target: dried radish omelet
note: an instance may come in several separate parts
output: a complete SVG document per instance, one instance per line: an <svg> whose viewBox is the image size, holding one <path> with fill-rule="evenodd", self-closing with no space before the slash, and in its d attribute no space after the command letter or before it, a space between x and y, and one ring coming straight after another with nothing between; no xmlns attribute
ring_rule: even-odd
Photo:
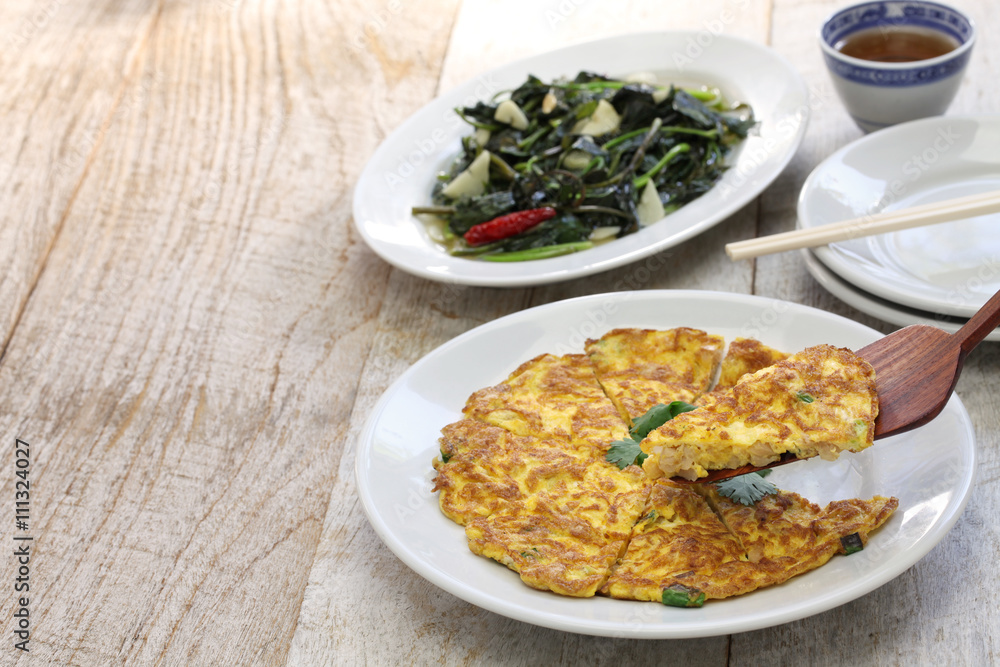
<svg viewBox="0 0 1000 667"><path fill-rule="evenodd" d="M750 374L772 365L788 357L786 353L767 346L755 339L737 338L731 342L721 363L719 377L711 391L703 394L693 402L700 407L706 407L715 403L721 398L730 392L737 382L745 375Z"/></svg>
<svg viewBox="0 0 1000 667"><path fill-rule="evenodd" d="M703 600L703 593L717 598L726 596L715 590L723 591L728 584L724 580L715 584L715 573L726 564L746 560L745 550L738 539L732 534L692 485L681 485L665 480L658 480L653 487L644 512L633 528L627 551L616 565L601 592L612 597L637 600L662 601L664 589L668 589L695 602Z"/></svg>
<svg viewBox="0 0 1000 667"><path fill-rule="evenodd" d="M874 368L849 350L821 344L807 349L762 370L742 377L728 393L719 397L712 405L680 415L649 434L642 444L643 451L649 454L643 466L649 477L680 477L691 480L706 476L709 470L732 469L746 465L763 466L776 461L786 452L799 458L821 457L828 460L835 460L842 451L859 451L873 444L875 418L878 412Z"/></svg>
<svg viewBox="0 0 1000 667"><path fill-rule="evenodd" d="M690 403L710 388L722 357L725 339L698 330L682 327L664 331L641 329L614 329L597 340L587 340L586 351L602 387L624 418L630 422L655 405L679 400Z"/></svg>
<svg viewBox="0 0 1000 667"><path fill-rule="evenodd" d="M795 494L778 491L748 506L731 501L709 484L679 484L662 478L667 427L677 423L705 424L704 453L719 449L728 461L739 439L719 437L718 427L780 439L794 435L795 451L810 451L803 442L829 457L825 442L870 444L875 408L873 374L846 351L821 345L790 357L751 339L736 339L723 359L724 339L693 329L617 329L586 344L586 354L540 355L524 363L499 384L473 392L463 410L464 418L442 428L434 488L443 514L464 527L469 550L515 570L528 586L572 597L607 596L691 606L772 585L819 566L835 554L863 546L870 533L885 522L897 506L894 498L837 501L822 509ZM664 445L646 459L646 470L607 454L613 444L641 452L629 429L648 408L690 400L701 406L668 421L644 440L642 448ZM800 404L813 407L813 420L800 416ZM769 439L769 453L781 448ZM757 439L747 448L757 454ZM867 431L850 420L865 421ZM738 416L744 431L734 428Z"/></svg>
<svg viewBox="0 0 1000 667"><path fill-rule="evenodd" d="M698 604L705 600L731 597L779 583L825 564L835 553L845 553L854 545L867 543L868 534L883 524L899 504L895 498L876 497L868 501L854 500L833 502L823 509L794 493L782 491L766 496L750 507L732 501L718 494L714 485L679 485L662 479L655 484L645 512L636 525L626 553L614 569L602 592L617 598L661 601L679 606Z"/></svg>
<svg viewBox="0 0 1000 667"><path fill-rule="evenodd" d="M464 526L472 519L492 514L512 503L516 503L562 480L582 476L595 459L582 454L566 440L516 435L501 428L475 420L465 419L444 427L440 441L441 457L435 464L437 471L435 490L439 492L439 507L447 517Z"/></svg>
<svg viewBox="0 0 1000 667"><path fill-rule="evenodd" d="M622 470L605 462L595 461L585 472L557 482L515 504L511 503L489 516L474 519L466 525L466 534L470 549L475 553L494 559L519 573L523 582L532 587L575 597L591 597L606 582L611 567L625 550L633 526L643 509L648 493L649 482L635 465Z"/></svg>
<svg viewBox="0 0 1000 667"><path fill-rule="evenodd" d="M558 355L544 354L525 362L500 384L477 391L470 396L464 409L465 416L500 427L517 435L541 438L554 437L565 439L580 448L602 456L610 442L628 435L627 427L598 382L593 368L585 355Z"/></svg>

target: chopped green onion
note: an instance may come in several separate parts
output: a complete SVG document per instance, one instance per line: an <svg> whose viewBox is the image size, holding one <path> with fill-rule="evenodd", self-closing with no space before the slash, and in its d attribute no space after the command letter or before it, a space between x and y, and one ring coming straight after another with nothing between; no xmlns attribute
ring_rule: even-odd
<svg viewBox="0 0 1000 667"><path fill-rule="evenodd" d="M688 607L702 607L706 597L704 592L679 584L675 584L663 589L662 594L662 603L669 606Z"/></svg>
<svg viewBox="0 0 1000 667"><path fill-rule="evenodd" d="M864 549L864 545L859 534L857 532L852 534L848 535L841 538L841 543L845 550L845 554L850 554L855 553Z"/></svg>

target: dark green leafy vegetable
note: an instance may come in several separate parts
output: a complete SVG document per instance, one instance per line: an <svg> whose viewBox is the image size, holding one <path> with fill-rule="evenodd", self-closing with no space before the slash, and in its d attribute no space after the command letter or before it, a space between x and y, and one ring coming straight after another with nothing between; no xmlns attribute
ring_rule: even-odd
<svg viewBox="0 0 1000 667"><path fill-rule="evenodd" d="M674 584L663 589L661 598L664 605L682 607L702 607L706 597L702 591L679 584Z"/></svg>
<svg viewBox="0 0 1000 667"><path fill-rule="evenodd" d="M440 450L440 458L443 464L444 463L448 463L451 457L450 455L446 453L442 450Z"/></svg>
<svg viewBox="0 0 1000 667"><path fill-rule="evenodd" d="M720 494L742 504L750 506L754 504L765 496L776 493L777 489L772 483L764 479L771 471L767 469L730 478L716 483L716 488Z"/></svg>
<svg viewBox="0 0 1000 667"><path fill-rule="evenodd" d="M650 183L667 214L709 190L725 172L724 158L731 147L746 137L754 123L752 111L744 105L728 105L717 90L688 90L615 80L596 73L581 72L572 79L545 82L532 75L508 95L455 110L477 132L462 140L462 150L430 195L434 206L414 207L414 214L433 213L446 223L441 236L452 255L500 261L524 261L579 251L599 242L633 233L652 221L648 212L640 214L639 200ZM471 251L462 238L471 227L505 214L543 207L554 207L560 212L543 230L535 229ZM471 190L445 187L466 170L484 150L490 154L488 179ZM516 121L497 112L501 105L517 105Z"/></svg>
<svg viewBox="0 0 1000 667"><path fill-rule="evenodd" d="M804 391L801 391L796 394L799 400L805 403L811 403L815 401L815 397Z"/></svg>
<svg viewBox="0 0 1000 667"><path fill-rule="evenodd" d="M500 191L478 197L460 199L455 205L455 209L450 218L450 227L452 232L460 236L464 234L472 227L516 210L516 203L512 194L508 191Z"/></svg>
<svg viewBox="0 0 1000 667"><path fill-rule="evenodd" d="M659 404L654 406L641 416L634 420L629 439L613 441L606 455L605 459L622 469L633 464L641 466L648 455L641 450L640 443L648 434L679 414L693 410L698 407L682 401L674 401L669 404Z"/></svg>

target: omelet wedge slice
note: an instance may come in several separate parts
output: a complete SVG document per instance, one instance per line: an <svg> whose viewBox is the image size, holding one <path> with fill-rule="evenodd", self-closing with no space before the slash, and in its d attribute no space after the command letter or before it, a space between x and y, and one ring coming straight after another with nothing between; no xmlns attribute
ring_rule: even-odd
<svg viewBox="0 0 1000 667"><path fill-rule="evenodd" d="M735 503L715 492L714 485L683 486L661 479L654 486L644 515L636 522L626 554L615 567L601 593L617 598L656 601L679 606L698 606L705 601L736 596L781 583L825 564L833 555L863 548L869 534L886 522L898 506L897 499L877 496L869 500L853 499L833 502L823 509L796 494L783 491L767 496L751 507Z"/></svg>
<svg viewBox="0 0 1000 667"><path fill-rule="evenodd" d="M518 436L504 429L476 420L464 419L443 428L440 440L440 455L433 463L436 473L433 490L438 493L440 509L450 520L465 526L471 519L488 516L562 480L581 479L593 459L566 441L553 438L540 439L533 436Z"/></svg>
<svg viewBox="0 0 1000 667"><path fill-rule="evenodd" d="M640 469L634 465L619 471L615 466L594 462L583 473L552 481L544 488L485 517L474 518L465 526L469 549L477 554L493 559L519 573L523 582L531 587L573 597L591 597L606 582L612 566L625 550L633 525L642 511L649 492L649 483Z"/></svg>
<svg viewBox="0 0 1000 667"><path fill-rule="evenodd" d="M712 389L695 400L695 404L702 407L710 406L729 393L738 381L744 376L763 369L787 358L788 354L770 347L755 339L749 338L736 338L729 345L721 364L718 381Z"/></svg>
<svg viewBox="0 0 1000 667"><path fill-rule="evenodd" d="M884 524L899 506L895 497L876 496L868 500L852 499L831 502L824 509L793 492L782 491L765 497L752 506L736 503L718 494L713 485L704 485L705 497L735 537L739 539L746 552L746 559L738 563L726 563L713 574L713 580L729 588L732 596L780 583L821 566L837 553L850 553L862 549L867 542L869 534Z"/></svg>
<svg viewBox="0 0 1000 667"><path fill-rule="evenodd" d="M724 338L695 329L680 327L664 331L633 328L621 328L610 331L599 339L587 341L585 349L604 391L629 423L657 405L678 401L691 402L709 388L713 382L725 347Z"/></svg>
<svg viewBox="0 0 1000 667"><path fill-rule="evenodd" d="M746 560L745 549L710 508L704 498L689 485L681 485L665 480L658 480L653 485L645 511L634 526L626 553L617 564L601 592L614 598L662 602L665 588L669 595L686 602L683 606L696 606L708 598L725 597L732 593L727 581L715 577L714 573L727 564Z"/></svg>
<svg viewBox="0 0 1000 667"><path fill-rule="evenodd" d="M465 417L497 426L519 436L533 436L540 439L555 438L566 441L597 459L602 459L611 442L628 436L628 426L602 389L586 355L578 354L561 355L543 354L524 363L500 384L474 392L469 398L464 409Z"/></svg>
<svg viewBox="0 0 1000 667"><path fill-rule="evenodd" d="M729 393L722 396L712 405L679 415L651 433L642 441L642 450L649 455L642 466L651 478L674 477L696 480L707 475L709 470L737 468L744 465L763 466L776 461L786 452L801 458L820 456L828 460L836 459L842 451L860 451L872 444L878 407L874 368L848 349L822 345L806 349L762 370L742 377Z"/></svg>

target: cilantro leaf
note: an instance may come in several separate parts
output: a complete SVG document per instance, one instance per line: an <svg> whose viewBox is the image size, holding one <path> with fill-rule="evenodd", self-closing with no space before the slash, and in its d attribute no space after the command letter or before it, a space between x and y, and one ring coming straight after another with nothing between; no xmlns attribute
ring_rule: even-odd
<svg viewBox="0 0 1000 667"><path fill-rule="evenodd" d="M630 439L613 441L605 457L607 461L616 464L621 470L634 463L640 467L648 455L642 451L638 442Z"/></svg>
<svg viewBox="0 0 1000 667"><path fill-rule="evenodd" d="M630 433L632 438L637 441L641 441L652 431L682 413L694 410L698 407L682 401L674 401L669 404L659 404L652 407L643 415L635 419Z"/></svg>
<svg viewBox="0 0 1000 667"><path fill-rule="evenodd" d="M777 489L774 484L764 479L766 475L761 473L769 474L771 470L764 470L754 473L750 473L730 478L716 483L716 488L720 494L742 504L750 506L754 504L765 496L776 493Z"/></svg>
<svg viewBox="0 0 1000 667"><path fill-rule="evenodd" d="M698 407L682 401L674 401L669 404L659 404L652 407L643 415L635 419L628 439L614 441L605 456L606 460L617 465L621 470L633 463L641 466L648 455L642 451L639 444L649 432L657 428L679 414L693 410Z"/></svg>

